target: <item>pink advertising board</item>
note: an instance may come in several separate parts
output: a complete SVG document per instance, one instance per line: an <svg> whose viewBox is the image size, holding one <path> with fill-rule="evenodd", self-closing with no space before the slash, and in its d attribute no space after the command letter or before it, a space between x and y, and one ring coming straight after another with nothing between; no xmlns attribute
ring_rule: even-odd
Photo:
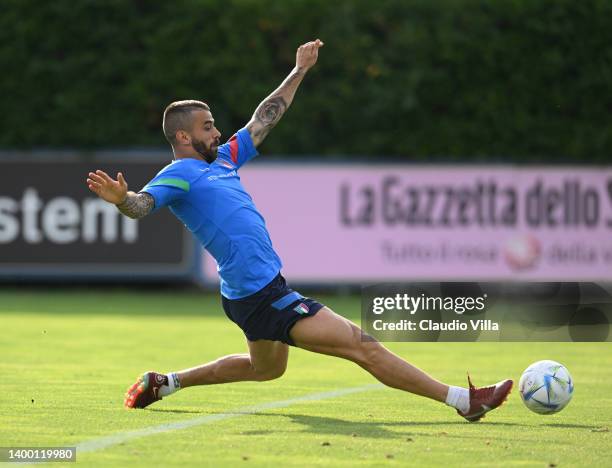
<svg viewBox="0 0 612 468"><path fill-rule="evenodd" d="M241 180L266 220L274 246L284 263L283 274L292 281L320 283L349 283L413 280L528 280L539 281L572 280L612 281L612 168L479 166L346 165L289 165L255 164L240 169ZM202 262L206 280L216 281L216 263L207 253Z"/></svg>

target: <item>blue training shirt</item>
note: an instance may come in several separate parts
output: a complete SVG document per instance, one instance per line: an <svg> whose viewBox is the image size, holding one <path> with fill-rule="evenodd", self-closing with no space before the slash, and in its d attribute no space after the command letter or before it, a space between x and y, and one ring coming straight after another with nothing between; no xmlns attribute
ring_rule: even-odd
<svg viewBox="0 0 612 468"><path fill-rule="evenodd" d="M160 171L141 191L151 194L156 202L153 211L167 205L172 212L199 240L203 246L216 260L221 281L221 292L227 299L239 299L255 293L271 282L281 269L282 262L274 250L263 218L256 208L252 199L241 184L238 169L246 162L258 154L248 131L244 127L218 148L217 159L211 164L201 160L188 158L175 160Z"/></svg>

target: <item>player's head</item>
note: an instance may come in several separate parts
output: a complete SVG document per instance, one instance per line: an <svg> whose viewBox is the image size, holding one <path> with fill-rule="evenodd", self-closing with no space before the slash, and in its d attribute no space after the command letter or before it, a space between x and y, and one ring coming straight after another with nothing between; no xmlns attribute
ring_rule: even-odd
<svg viewBox="0 0 612 468"><path fill-rule="evenodd" d="M163 130L165 136L178 155L191 148L197 152L203 159L210 163L216 159L221 133L216 129L209 106L204 102L193 100L175 101L166 107L163 117Z"/></svg>

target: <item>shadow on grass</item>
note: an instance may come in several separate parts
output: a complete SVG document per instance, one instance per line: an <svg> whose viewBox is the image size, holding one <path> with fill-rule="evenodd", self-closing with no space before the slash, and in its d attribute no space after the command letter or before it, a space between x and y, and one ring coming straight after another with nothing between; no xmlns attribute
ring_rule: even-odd
<svg viewBox="0 0 612 468"><path fill-rule="evenodd" d="M443 429L452 426L460 426L471 427L469 423L460 420L446 421L409 421L395 422L373 421L351 421L328 417L297 414L284 414L256 413L252 416L260 416L288 418L293 422L306 427L306 431L322 435L324 434L371 438L404 439L409 436L438 437L444 437L460 439L472 439L497 440L489 434L477 435L473 434L459 435L446 433ZM492 427L526 427L522 424L501 422L483 422L478 425ZM246 435L254 435L273 434L275 430L251 431L240 433ZM410 431L410 429L427 427L438 430L430 433ZM402 427L409 431L402 431Z"/></svg>
<svg viewBox="0 0 612 468"><path fill-rule="evenodd" d="M545 427L559 428L582 429L588 429L590 430L599 429L603 426L597 425L586 425L576 424L556 423L545 423L541 425Z"/></svg>
<svg viewBox="0 0 612 468"><path fill-rule="evenodd" d="M399 438L411 435L430 436L447 436L453 438L474 438L473 435L460 436L456 435L450 435L443 431L432 433L419 433L390 431L389 428L414 428L421 427L442 428L452 426L479 427L532 427L531 425L509 422L489 421L485 420L475 424L460 420L444 421L397 421L393 422L377 421L352 421L329 417L298 414L291 413L283 414L260 412L255 413L249 412L228 412L233 414L242 415L288 418L293 422L307 427L309 432L324 434L359 436L378 438L385 438L392 437ZM541 423L541 427L565 429L573 429L596 430L602 427L597 425L572 424L564 423ZM215 414L204 410L188 410L164 408L147 408L146 411L165 413L186 414ZM240 432L245 435L262 435L274 433L276 430L256 430ZM482 436L477 438L491 439L495 438Z"/></svg>

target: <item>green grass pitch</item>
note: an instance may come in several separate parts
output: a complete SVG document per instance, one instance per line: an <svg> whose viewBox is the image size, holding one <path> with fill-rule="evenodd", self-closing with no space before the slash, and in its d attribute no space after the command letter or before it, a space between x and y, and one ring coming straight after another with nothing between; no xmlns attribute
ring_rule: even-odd
<svg viewBox="0 0 612 468"><path fill-rule="evenodd" d="M567 365L577 385L572 403L558 415L540 416L527 411L515 390L502 408L489 414L482 423L469 424L443 405L391 389L374 389L316 401L299 401L288 406L216 420L191 427L123 441L103 449L76 455L82 466L348 466L552 466L605 466L612 460L612 435L608 433L612 420L612 345L605 343L394 343L389 348L448 384L465 385L465 373L469 370L476 384L487 384L509 376L517 380L528 364L541 359L553 359ZM146 409L129 411L122 407L124 391L142 371L151 369L166 372L197 365L226 354L246 351L243 335L222 313L218 296L190 291L161 292L120 290L101 291L0 289L0 446L69 446L102 437L210 415L231 413L240 408L374 383L374 379L352 363L292 348L287 373L281 379L263 383L241 383L186 389ZM319 297L336 311L359 322L359 297Z"/></svg>

